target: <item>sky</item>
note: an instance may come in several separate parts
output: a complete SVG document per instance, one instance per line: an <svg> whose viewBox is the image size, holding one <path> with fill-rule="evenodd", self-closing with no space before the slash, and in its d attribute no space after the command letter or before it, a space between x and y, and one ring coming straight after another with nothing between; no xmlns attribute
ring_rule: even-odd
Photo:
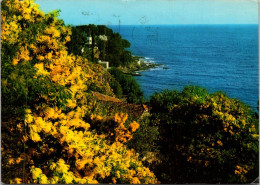
<svg viewBox="0 0 260 185"><path fill-rule="evenodd" d="M60 16L66 24L77 25L91 24L108 25L118 25L120 20L120 25L155 25L164 24L168 25L175 24L258 24L258 4L257 0L35 0L35 3L39 4L41 9L46 13L53 10L61 9Z"/></svg>

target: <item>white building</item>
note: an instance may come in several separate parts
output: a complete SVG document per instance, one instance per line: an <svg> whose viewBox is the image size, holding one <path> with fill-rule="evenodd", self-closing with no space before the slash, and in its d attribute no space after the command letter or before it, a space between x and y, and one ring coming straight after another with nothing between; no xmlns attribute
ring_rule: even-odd
<svg viewBox="0 0 260 185"><path fill-rule="evenodd" d="M92 37L90 36L91 37L87 37L87 43L85 44L92 45Z"/></svg>
<svg viewBox="0 0 260 185"><path fill-rule="evenodd" d="M107 61L103 61L99 60L98 63L100 64L104 64L105 65L105 69L108 69L109 67L109 62Z"/></svg>
<svg viewBox="0 0 260 185"><path fill-rule="evenodd" d="M106 35L99 35L99 39L105 41L109 40L108 39Z"/></svg>

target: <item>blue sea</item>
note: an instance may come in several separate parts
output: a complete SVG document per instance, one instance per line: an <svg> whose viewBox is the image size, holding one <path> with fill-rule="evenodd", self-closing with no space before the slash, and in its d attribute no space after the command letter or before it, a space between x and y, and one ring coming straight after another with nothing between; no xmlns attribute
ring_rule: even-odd
<svg viewBox="0 0 260 185"><path fill-rule="evenodd" d="M192 85L201 86L207 88L209 92L223 91L231 97L240 99L254 109L257 107L259 82L258 79L259 70L258 61L258 25L162 25L158 25L148 26L144 25L138 26L123 26L109 26L113 31L118 32L132 44L129 49L133 55L145 57L145 61L163 64L160 67L146 71L139 72L143 75L135 77L142 89L146 98L148 98L155 92L159 92L165 89L174 89L181 90L187 85Z"/></svg>

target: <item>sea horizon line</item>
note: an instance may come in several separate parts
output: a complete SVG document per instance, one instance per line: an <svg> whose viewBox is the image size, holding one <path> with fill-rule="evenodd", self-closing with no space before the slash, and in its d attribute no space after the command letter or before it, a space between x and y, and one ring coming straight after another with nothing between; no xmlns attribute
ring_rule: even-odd
<svg viewBox="0 0 260 185"><path fill-rule="evenodd" d="M259 24L257 23L240 24L235 23L229 24L119 24L121 25L117 24L96 24L90 23L88 24L69 24L67 25L76 26L80 26L94 24L92 25L96 25L109 26L107 27L112 26L259 26Z"/></svg>
<svg viewBox="0 0 260 185"><path fill-rule="evenodd" d="M234 26L243 25L241 26L246 25L259 25L258 23L256 24L120 24L120 26L201 26L199 25L204 26L219 26L217 25L229 26L229 25L231 26L236 25ZM104 25L106 24L101 24L99 25L112 26L119 26L119 24L110 24Z"/></svg>

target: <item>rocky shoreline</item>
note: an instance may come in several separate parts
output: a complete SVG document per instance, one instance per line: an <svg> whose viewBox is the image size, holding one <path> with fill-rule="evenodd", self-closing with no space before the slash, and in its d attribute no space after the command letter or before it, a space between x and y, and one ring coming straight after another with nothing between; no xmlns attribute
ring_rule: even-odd
<svg viewBox="0 0 260 185"><path fill-rule="evenodd" d="M132 63L127 67L119 67L119 68L123 73L128 74L134 76L140 76L142 75L137 72L141 71L145 71L150 69L155 68L162 65L163 64L153 63L148 60L149 61L141 60L145 58L141 57L136 57L136 61Z"/></svg>

